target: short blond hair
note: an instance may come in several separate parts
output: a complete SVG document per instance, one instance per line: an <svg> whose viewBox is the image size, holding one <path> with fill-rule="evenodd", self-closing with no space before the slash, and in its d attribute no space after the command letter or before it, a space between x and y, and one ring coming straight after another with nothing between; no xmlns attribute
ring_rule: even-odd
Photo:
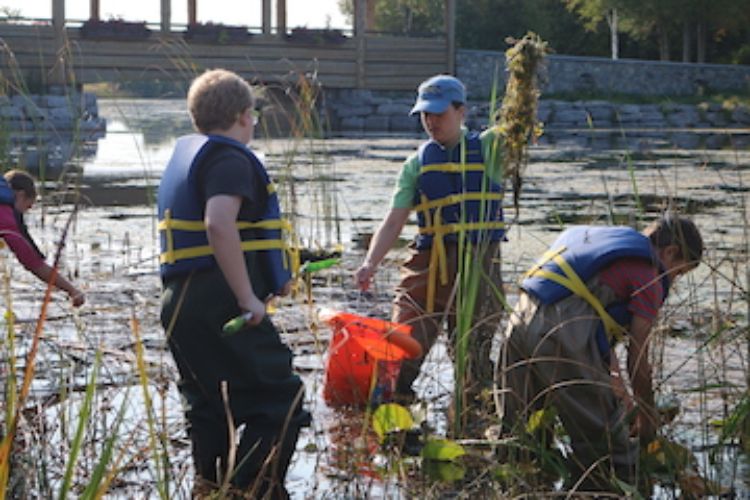
<svg viewBox="0 0 750 500"><path fill-rule="evenodd" d="M250 85L235 73L221 69L214 69L205 72L193 81L188 92L187 101L188 107L195 129L202 133L206 133L216 130L224 131L230 128L244 111L254 106L254 99Z"/></svg>

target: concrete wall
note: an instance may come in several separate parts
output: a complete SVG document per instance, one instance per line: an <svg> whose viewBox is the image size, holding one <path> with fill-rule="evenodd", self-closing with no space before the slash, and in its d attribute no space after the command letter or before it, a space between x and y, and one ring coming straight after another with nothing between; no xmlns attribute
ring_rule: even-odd
<svg viewBox="0 0 750 500"><path fill-rule="evenodd" d="M583 93L587 92L659 96L664 95L680 96L697 95L710 91L750 92L750 66L667 62L629 59L613 60L607 58L549 55L544 76L543 92L548 94L565 93ZM505 84L505 53L498 51L459 50L457 54L457 76L463 80L471 96L477 99L488 99L497 74L498 86L501 90Z"/></svg>

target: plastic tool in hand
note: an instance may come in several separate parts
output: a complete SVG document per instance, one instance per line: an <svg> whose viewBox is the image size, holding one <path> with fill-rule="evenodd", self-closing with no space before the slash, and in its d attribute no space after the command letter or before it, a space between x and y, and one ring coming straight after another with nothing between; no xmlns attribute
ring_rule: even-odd
<svg viewBox="0 0 750 500"><path fill-rule="evenodd" d="M223 326L222 330L224 335L231 335L238 332L244 328L247 322L251 320L253 316L252 312L249 311L232 319L226 322Z"/></svg>
<svg viewBox="0 0 750 500"><path fill-rule="evenodd" d="M313 261L307 261L300 267L299 271L300 275L309 274L325 269L329 268L340 263L340 258L336 257Z"/></svg>

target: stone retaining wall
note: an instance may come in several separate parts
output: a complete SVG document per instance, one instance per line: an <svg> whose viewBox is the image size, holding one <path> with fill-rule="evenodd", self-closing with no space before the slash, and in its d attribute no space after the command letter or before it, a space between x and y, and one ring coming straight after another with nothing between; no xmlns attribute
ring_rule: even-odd
<svg viewBox="0 0 750 500"><path fill-rule="evenodd" d="M684 96L701 95L711 91L749 93L750 89L750 66L742 65L701 64L628 59L613 60L606 58L551 55L547 59L547 67L543 77L543 92L549 94L574 93L625 94L648 96ZM456 74L466 85L470 95L477 99L488 99L496 78L499 90L505 86L505 56L503 52L460 49L456 58Z"/></svg>
<svg viewBox="0 0 750 500"><path fill-rule="evenodd" d="M71 158L77 147L79 155L87 144L103 136L106 130L106 120L98 116L98 106L95 94L74 92L66 95L16 95L10 96L0 95L0 134L7 142L7 147L4 153L9 164L17 168L24 168L36 173L41 170L62 168Z"/></svg>
<svg viewBox="0 0 750 500"><path fill-rule="evenodd" d="M38 132L43 133L56 133L62 135L78 132L85 134L98 131L103 131L106 127L105 120L99 117L96 96L90 93L75 93L68 95L16 95L10 96L0 95L0 126L14 137L20 137L19 132L24 133Z"/></svg>
<svg viewBox="0 0 750 500"><path fill-rule="evenodd" d="M541 100L537 117L544 123L545 133L541 142L600 147L642 147L674 146L686 148L705 148L714 149L727 147L742 148L750 147L750 107L723 107L718 104L697 105L679 104L620 104L602 101L581 101ZM416 96L361 90L326 91L325 111L333 131L351 134L374 132L417 134L423 132L418 118L407 115ZM489 103L482 101L469 101L467 123L471 128L480 129L489 124Z"/></svg>

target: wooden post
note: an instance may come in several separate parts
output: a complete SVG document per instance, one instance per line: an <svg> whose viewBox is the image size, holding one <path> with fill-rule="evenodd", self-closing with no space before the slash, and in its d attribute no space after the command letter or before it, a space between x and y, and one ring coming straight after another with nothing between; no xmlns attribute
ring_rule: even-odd
<svg viewBox="0 0 750 500"><path fill-rule="evenodd" d="M188 25L192 25L197 24L197 0L188 0Z"/></svg>
<svg viewBox="0 0 750 500"><path fill-rule="evenodd" d="M270 35L272 26L272 17L271 0L262 0L262 33L265 35Z"/></svg>
<svg viewBox="0 0 750 500"><path fill-rule="evenodd" d="M455 70L455 56L456 52L455 29L456 7L456 0L445 0L445 29L447 41L447 72L450 74L454 74Z"/></svg>
<svg viewBox="0 0 750 500"><path fill-rule="evenodd" d="M375 24L375 0L366 0L366 15L365 30L370 31L374 30Z"/></svg>
<svg viewBox="0 0 750 500"><path fill-rule="evenodd" d="M54 40L56 52L56 56L52 62L53 66L49 78L49 84L56 85L66 85L65 68L66 61L64 57L65 51L65 0L52 0L52 21L54 33Z"/></svg>
<svg viewBox="0 0 750 500"><path fill-rule="evenodd" d="M283 39L286 35L287 27L286 4L286 0L277 0L277 35Z"/></svg>
<svg viewBox="0 0 750 500"><path fill-rule="evenodd" d="M161 29L162 33L169 33L171 30L171 0L161 0Z"/></svg>
<svg viewBox="0 0 750 500"><path fill-rule="evenodd" d="M354 0L354 33L356 44L356 80L358 88L364 88L366 80L365 68L366 48L366 26L367 0Z"/></svg>
<svg viewBox="0 0 750 500"><path fill-rule="evenodd" d="M90 0L90 12L89 19L93 21L100 21L100 0Z"/></svg>

